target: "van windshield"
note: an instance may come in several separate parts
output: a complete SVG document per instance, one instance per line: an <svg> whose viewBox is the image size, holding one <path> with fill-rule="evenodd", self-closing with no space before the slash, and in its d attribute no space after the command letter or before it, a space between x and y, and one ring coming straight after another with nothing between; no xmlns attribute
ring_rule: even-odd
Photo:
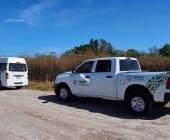
<svg viewBox="0 0 170 140"><path fill-rule="evenodd" d="M124 60L120 60L120 71L129 71L140 70L140 68L138 62L135 60L128 59Z"/></svg>
<svg viewBox="0 0 170 140"><path fill-rule="evenodd" d="M5 71L6 70L7 64L5 63L0 63L0 71Z"/></svg>
<svg viewBox="0 0 170 140"><path fill-rule="evenodd" d="M27 70L26 64L14 63L10 63L9 66L9 71L22 72L28 71Z"/></svg>

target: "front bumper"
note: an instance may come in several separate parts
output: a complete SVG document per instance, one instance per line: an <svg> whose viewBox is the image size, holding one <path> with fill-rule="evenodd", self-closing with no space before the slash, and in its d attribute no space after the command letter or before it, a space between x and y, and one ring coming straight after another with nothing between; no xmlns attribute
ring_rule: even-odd
<svg viewBox="0 0 170 140"><path fill-rule="evenodd" d="M164 99L165 103L166 101L170 101L170 93L165 93Z"/></svg>
<svg viewBox="0 0 170 140"><path fill-rule="evenodd" d="M5 87L12 87L23 86L27 86L28 84L28 79L24 79L26 80L22 80L18 82L19 81L10 80L6 80L5 83L4 81L2 85Z"/></svg>

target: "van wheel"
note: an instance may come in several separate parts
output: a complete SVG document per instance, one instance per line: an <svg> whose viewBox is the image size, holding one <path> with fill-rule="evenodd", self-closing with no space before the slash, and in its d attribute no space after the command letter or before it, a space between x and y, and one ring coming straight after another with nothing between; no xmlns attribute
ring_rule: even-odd
<svg viewBox="0 0 170 140"><path fill-rule="evenodd" d="M0 89L4 88L3 87L1 81L0 82Z"/></svg>
<svg viewBox="0 0 170 140"><path fill-rule="evenodd" d="M72 94L70 88L66 85L59 85L58 87L57 85L56 94L59 100L66 101L67 101L71 98Z"/></svg>
<svg viewBox="0 0 170 140"><path fill-rule="evenodd" d="M16 89L18 90L22 88L22 86L17 86Z"/></svg>
<svg viewBox="0 0 170 140"><path fill-rule="evenodd" d="M127 99L128 106L131 113L138 115L143 116L151 112L153 104L153 99L148 95L146 94L148 93L144 93L141 91L136 92L138 91L134 92L136 93L128 93L130 94Z"/></svg>

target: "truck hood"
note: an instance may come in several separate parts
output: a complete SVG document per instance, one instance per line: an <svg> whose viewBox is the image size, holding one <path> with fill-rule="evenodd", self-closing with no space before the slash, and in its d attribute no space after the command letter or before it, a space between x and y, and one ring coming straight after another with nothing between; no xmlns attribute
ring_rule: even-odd
<svg viewBox="0 0 170 140"><path fill-rule="evenodd" d="M66 72L58 75L57 77L67 77L73 74L70 70L69 72Z"/></svg>

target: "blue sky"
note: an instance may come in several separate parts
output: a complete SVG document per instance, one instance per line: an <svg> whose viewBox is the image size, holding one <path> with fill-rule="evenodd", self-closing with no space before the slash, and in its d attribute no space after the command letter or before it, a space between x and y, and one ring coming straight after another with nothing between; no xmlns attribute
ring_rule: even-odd
<svg viewBox="0 0 170 140"><path fill-rule="evenodd" d="M54 51L60 54L73 47L87 42L92 38L98 39L102 38L112 43L115 48L125 50L132 48L147 51L151 46L156 46L160 47L166 43L170 43L170 0L0 0L0 55L5 55L12 56L24 54L32 55L38 52L43 53L53 52Z"/></svg>

